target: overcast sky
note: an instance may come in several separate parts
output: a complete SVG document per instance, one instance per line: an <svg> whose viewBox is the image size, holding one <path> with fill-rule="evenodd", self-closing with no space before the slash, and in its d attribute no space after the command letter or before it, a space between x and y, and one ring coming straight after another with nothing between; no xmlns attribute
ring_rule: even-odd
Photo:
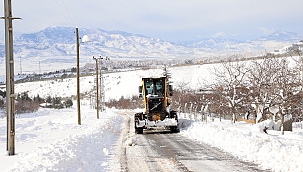
<svg viewBox="0 0 303 172"><path fill-rule="evenodd" d="M110 31L113 30L119 30L135 34L141 34L150 37L159 38L168 41L177 42L195 40L203 38L210 38L215 37L242 40L246 40L258 38L261 36L266 36L278 30L293 32L303 34L303 0L12 0L13 14L14 17L20 17L24 20L14 20L13 25L14 32L29 33L38 31L50 26L66 26L84 28L99 28ZM4 20L0 29L4 33ZM1 3L2 13L4 8Z"/></svg>

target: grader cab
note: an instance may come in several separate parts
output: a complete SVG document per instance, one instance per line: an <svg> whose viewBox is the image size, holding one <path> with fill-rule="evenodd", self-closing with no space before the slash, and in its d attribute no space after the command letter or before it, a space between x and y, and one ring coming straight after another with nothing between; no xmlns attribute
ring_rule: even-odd
<svg viewBox="0 0 303 172"><path fill-rule="evenodd" d="M165 77L159 77L157 78L142 78L142 86L139 86L139 97L143 97L144 112L136 113L134 117L135 123L135 131L139 134L143 134L143 129L148 129L159 128L168 129L172 132L179 132L178 125L178 119L177 112L170 109L170 101L169 96L172 96L173 92L172 86L168 84L168 79Z"/></svg>

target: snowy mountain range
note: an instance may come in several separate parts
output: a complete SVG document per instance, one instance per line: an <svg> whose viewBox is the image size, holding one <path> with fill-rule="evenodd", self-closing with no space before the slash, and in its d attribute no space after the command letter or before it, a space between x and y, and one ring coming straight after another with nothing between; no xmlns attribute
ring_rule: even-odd
<svg viewBox="0 0 303 172"><path fill-rule="evenodd" d="M91 29L79 28L79 38L88 37L91 42L82 42L80 45L80 51L81 55L86 56L100 55L104 56L106 55L113 58L196 58L200 58L229 53L245 53L271 51L285 47L297 42L303 39L302 35L295 33L278 31L268 36L249 41L243 41L219 39L206 39L188 42L174 43L155 38L151 38L146 36L128 33L121 31L107 31L100 29ZM15 56L27 58L35 57L72 56L76 56L76 41L75 28L69 27L57 27L49 27L36 33L16 34L14 36L14 46ZM4 41L0 41L0 59L5 56ZM4 40L3 34L1 39Z"/></svg>

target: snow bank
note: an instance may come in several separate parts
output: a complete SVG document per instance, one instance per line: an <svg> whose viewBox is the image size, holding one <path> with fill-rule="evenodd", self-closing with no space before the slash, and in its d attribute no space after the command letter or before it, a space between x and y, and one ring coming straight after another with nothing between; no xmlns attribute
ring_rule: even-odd
<svg viewBox="0 0 303 172"><path fill-rule="evenodd" d="M269 134L265 134L261 129L266 125L268 125L268 121L262 124L255 125L247 124L243 122L233 124L229 121L216 122L212 123L207 123L198 121L192 123L187 130L180 131L183 135L196 140L201 141L227 152L245 161L250 161L261 165L262 168L266 169L270 169L274 171L283 171L302 172L303 166L302 160L303 156L303 130L296 132L285 132L285 135L280 135L279 131L268 130Z"/></svg>
<svg viewBox="0 0 303 172"><path fill-rule="evenodd" d="M67 136L63 139L56 138L47 138L50 140L55 139L55 142L45 144L45 146L41 146L31 152L27 152L18 154L18 158L13 167L8 171L82 171L106 171L110 166L108 159L112 156L111 151L113 145L116 141L121 131L121 125L123 122L123 118L115 113L106 113L98 120L94 119L95 122L91 122L92 126L77 126L73 128L77 130L70 133L76 133L77 134ZM45 123L39 122L43 125L49 125L52 129L48 131L44 129L45 132L57 132L56 135L61 135L60 128L54 127L57 119L43 121ZM38 121L30 123L36 128L33 130L37 130L42 126L38 126ZM61 125L67 124L71 120L60 121ZM30 125L24 125L27 129ZM66 130L68 128L61 128L62 130ZM26 140L24 136L22 140Z"/></svg>

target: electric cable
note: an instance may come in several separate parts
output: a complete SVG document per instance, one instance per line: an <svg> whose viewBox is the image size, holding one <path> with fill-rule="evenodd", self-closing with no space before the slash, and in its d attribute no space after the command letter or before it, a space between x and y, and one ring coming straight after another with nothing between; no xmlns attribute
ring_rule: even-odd
<svg viewBox="0 0 303 172"><path fill-rule="evenodd" d="M64 2L64 0L62 0L63 5L65 9L70 20L73 25L74 25L73 20L72 20L68 11Z"/></svg>
<svg viewBox="0 0 303 172"><path fill-rule="evenodd" d="M67 16L66 18L66 16L59 4L57 0L55 0L57 5L58 5L59 8L61 12L64 16L64 17L71 26L74 26L72 22L72 21L69 20Z"/></svg>

